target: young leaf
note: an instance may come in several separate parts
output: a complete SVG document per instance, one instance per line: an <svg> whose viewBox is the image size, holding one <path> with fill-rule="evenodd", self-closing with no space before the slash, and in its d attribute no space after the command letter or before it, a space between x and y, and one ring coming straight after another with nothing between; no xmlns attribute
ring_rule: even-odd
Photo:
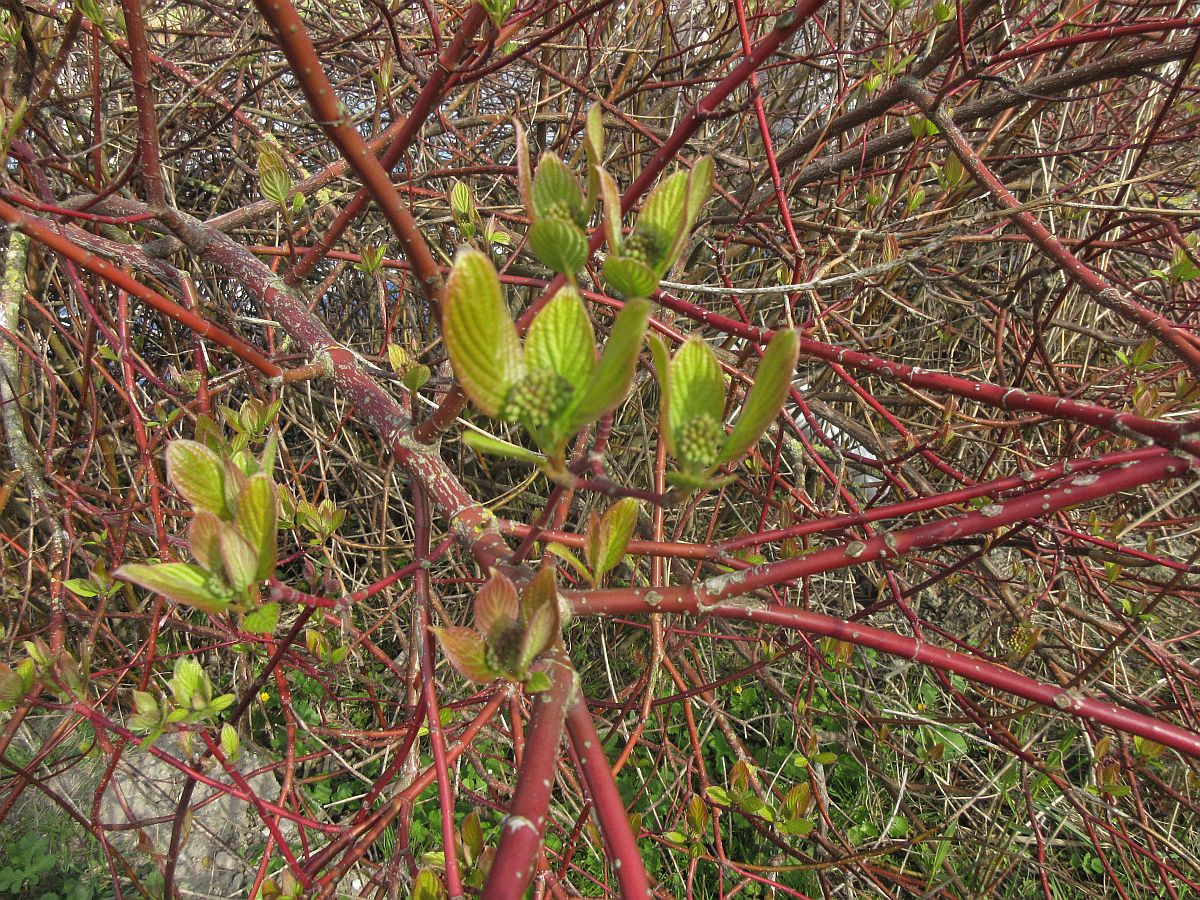
<svg viewBox="0 0 1200 900"><path fill-rule="evenodd" d="M632 257L611 255L605 259L602 271L606 282L621 295L628 298L648 298L657 288L660 278L648 265Z"/></svg>
<svg viewBox="0 0 1200 900"><path fill-rule="evenodd" d="M605 349L585 388L578 396L570 421L573 430L597 419L617 406L624 398L632 381L650 308L647 300L635 299L627 302L615 319Z"/></svg>
<svg viewBox="0 0 1200 900"><path fill-rule="evenodd" d="M257 581L257 574L259 566L258 552L234 527L226 526L221 529L220 540L221 556L228 582L235 591L241 592Z"/></svg>
<svg viewBox="0 0 1200 900"><path fill-rule="evenodd" d="M497 418L509 390L524 372L519 338L503 296L498 276L490 260L481 252L464 248L458 254L446 286L446 298L443 307L443 335L453 368L463 390L483 413Z"/></svg>
<svg viewBox="0 0 1200 900"><path fill-rule="evenodd" d="M599 192L599 169L603 162L604 130L602 118L602 109L600 103L594 103L588 111L584 133L584 147L588 162L588 185L587 208L592 209Z"/></svg>
<svg viewBox="0 0 1200 900"><path fill-rule="evenodd" d="M722 463L737 459L753 445L779 413L789 393L799 351L799 338L793 329L784 329L776 332L762 357L743 409L727 439L718 459Z"/></svg>
<svg viewBox="0 0 1200 900"><path fill-rule="evenodd" d="M412 900L444 900L446 893L440 881L434 872L428 869L424 869L419 872L413 883Z"/></svg>
<svg viewBox="0 0 1200 900"><path fill-rule="evenodd" d="M221 750L225 757L230 760L234 759L238 754L240 741L236 730L230 723L223 723L220 734L220 744Z"/></svg>
<svg viewBox="0 0 1200 900"><path fill-rule="evenodd" d="M210 614L218 614L223 612L232 604L228 590L202 568L185 563L165 563L160 565L126 564L116 570L115 575L168 598L178 603L195 607Z"/></svg>
<svg viewBox="0 0 1200 900"><path fill-rule="evenodd" d="M520 597L520 617L523 623L528 623L539 610L545 607L552 607L556 612L557 618L558 600L556 581L556 571L554 565L545 565L530 579Z"/></svg>
<svg viewBox="0 0 1200 900"><path fill-rule="evenodd" d="M707 343L694 334L687 339L670 363L670 403L668 407L668 426L676 444L681 444L684 428L691 422L703 415L718 421L723 417L725 402L725 387L719 364L714 353Z"/></svg>
<svg viewBox="0 0 1200 900"><path fill-rule="evenodd" d="M486 645L482 636L472 629L450 626L442 628L435 627L431 628L438 640L446 657L460 674L468 680L477 683L488 683L497 677L486 661Z"/></svg>
<svg viewBox="0 0 1200 900"><path fill-rule="evenodd" d="M665 236L668 245L675 243L681 232L685 230L688 207L688 173L681 171L673 174L658 184L644 203L635 226L635 231L651 230Z"/></svg>
<svg viewBox="0 0 1200 900"><path fill-rule="evenodd" d="M218 518L205 510L197 510L189 526L189 548L193 556L201 566L211 572L220 572L222 563L220 552L220 534L223 526Z"/></svg>
<svg viewBox="0 0 1200 900"><path fill-rule="evenodd" d="M526 365L532 370L548 369L563 377L577 390L582 388L595 366L595 335L581 297L575 288L565 287L558 291L536 315L529 327L525 344Z"/></svg>
<svg viewBox="0 0 1200 900"><path fill-rule="evenodd" d="M579 574L584 578L591 581L592 575L588 569L584 564L569 548L562 544L557 542L550 542L545 548L547 552L557 557L567 563Z"/></svg>
<svg viewBox="0 0 1200 900"><path fill-rule="evenodd" d="M221 457L203 445L191 440L174 440L167 446L166 455L168 478L181 495L192 505L209 511L222 518L228 517L224 480L225 472Z"/></svg>
<svg viewBox="0 0 1200 900"><path fill-rule="evenodd" d="M546 217L535 220L528 233L529 245L540 261L553 270L573 279L586 263L588 254L587 239L578 226L564 218L554 217Z"/></svg>
<svg viewBox="0 0 1200 900"><path fill-rule="evenodd" d="M514 120L518 182L518 189L524 206L531 219L535 217L528 142L525 130L519 121Z"/></svg>
<svg viewBox="0 0 1200 900"><path fill-rule="evenodd" d="M463 443L480 453L509 458L536 465L540 465L546 461L545 455L491 436L473 431L465 431L462 435Z"/></svg>
<svg viewBox="0 0 1200 900"><path fill-rule="evenodd" d="M193 701L200 700L199 705L206 705L211 695L211 687L199 662L190 656L181 656L176 660L170 685L173 696L177 705L183 707L192 707L196 705Z"/></svg>
<svg viewBox="0 0 1200 900"><path fill-rule="evenodd" d="M598 164L592 167L598 182L599 193L603 203L603 221L609 254L613 256L619 256L621 252L622 234L622 217L620 193L614 179Z"/></svg>
<svg viewBox="0 0 1200 900"><path fill-rule="evenodd" d="M490 635L497 630L507 628L519 618L519 602L517 590L513 582L500 572L494 572L489 579L476 594L474 605L475 627L483 635Z"/></svg>
<svg viewBox="0 0 1200 900"><path fill-rule="evenodd" d="M534 172L532 187L532 195L535 218L550 217L562 218L582 226L586 220L583 193L573 172L553 153L547 152L542 155Z"/></svg>
<svg viewBox="0 0 1200 900"><path fill-rule="evenodd" d="M599 540L595 558L590 560L597 581L618 565L623 557L637 522L638 504L634 498L624 498L608 510L598 523Z"/></svg>
<svg viewBox="0 0 1200 900"><path fill-rule="evenodd" d="M270 602L264 604L251 612L245 615L242 625L244 631L253 634L273 634L277 626L280 614L279 604L275 602Z"/></svg>
<svg viewBox="0 0 1200 900"><path fill-rule="evenodd" d="M526 624L516 669L519 674L525 673L536 658L554 642L559 632L559 620L557 602L539 607Z"/></svg>
<svg viewBox="0 0 1200 900"><path fill-rule="evenodd" d="M484 848L484 837L480 817L477 811L473 811L464 817L460 829L460 835L462 840L466 862L470 865L480 858Z"/></svg>
<svg viewBox="0 0 1200 900"><path fill-rule="evenodd" d="M274 484L269 475L261 472L249 478L239 497L237 519L238 528L256 553L258 564L254 581L261 581L273 575L277 554L277 502Z"/></svg>
<svg viewBox="0 0 1200 900"><path fill-rule="evenodd" d="M677 448L668 423L668 412L671 403L670 360L666 346L658 335L650 334L647 340L660 389L659 438L665 442L667 452L673 456L678 456Z"/></svg>

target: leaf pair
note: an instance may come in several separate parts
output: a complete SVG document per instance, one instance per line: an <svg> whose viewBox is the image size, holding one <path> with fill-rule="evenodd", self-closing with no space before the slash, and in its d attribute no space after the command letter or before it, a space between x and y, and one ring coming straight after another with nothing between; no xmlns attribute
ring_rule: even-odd
<svg viewBox="0 0 1200 900"><path fill-rule="evenodd" d="M533 577L520 595L512 581L496 571L475 596L475 629L453 626L432 629L451 664L468 680L484 684L498 678L521 682L531 681L529 669L533 662L559 638L560 623L555 569L546 565Z"/></svg>
<svg viewBox="0 0 1200 900"><path fill-rule="evenodd" d="M459 252L449 278L443 312L443 336L459 385L476 406L489 416L521 424L552 459L560 459L567 441L581 428L613 409L624 397L632 380L649 311L647 301L628 302L616 318L606 347L598 362L595 357L595 334L578 290L562 287L533 318L523 347L501 290L499 278L490 260L480 252L465 248Z"/></svg>
<svg viewBox="0 0 1200 900"><path fill-rule="evenodd" d="M592 512L583 546L586 565L563 544L553 543L548 546L548 550L566 561L594 586L598 586L606 574L620 564L637 523L638 503L634 498L624 498L608 509L601 517Z"/></svg>
<svg viewBox="0 0 1200 900"><path fill-rule="evenodd" d="M711 479L712 473L721 465L735 460L751 448L778 414L787 397L798 356L799 340L795 330L785 329L776 332L762 358L741 414L729 434L723 430L722 416L726 403L726 390L720 366L712 349L701 339L693 334L669 361L665 345L656 336L649 339L661 387L660 426L668 450L680 463L680 471L666 474L669 483L687 489L702 489L718 486L726 481Z"/></svg>
<svg viewBox="0 0 1200 900"><path fill-rule="evenodd" d="M658 184L646 200L629 237L622 237L621 200L615 181L602 167L594 168L604 206L604 224L610 253L603 266L605 280L626 297L648 297L684 249L700 212L709 198L713 183L713 159L706 155L698 160L690 172L676 172Z"/></svg>
<svg viewBox="0 0 1200 900"><path fill-rule="evenodd" d="M252 456L243 452L227 462L206 446L195 441L176 440L166 450L168 479L194 509L188 537L190 550L198 565L177 562L154 565L126 564L113 573L179 603L216 614L257 599L257 584L271 576L276 566L278 520L276 490L270 475ZM260 630L272 630L279 609L271 603L257 610L258 618L247 623L251 629L257 621ZM267 607L274 607L273 614L261 615Z"/></svg>

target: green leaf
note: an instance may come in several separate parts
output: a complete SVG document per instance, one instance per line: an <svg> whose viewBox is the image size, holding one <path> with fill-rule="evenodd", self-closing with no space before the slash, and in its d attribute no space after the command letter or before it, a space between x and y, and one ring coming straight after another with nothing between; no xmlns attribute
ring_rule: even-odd
<svg viewBox="0 0 1200 900"><path fill-rule="evenodd" d="M272 634L276 630L280 614L279 603L270 602L264 604L253 611L245 615L242 625L243 630L252 634Z"/></svg>
<svg viewBox="0 0 1200 900"><path fill-rule="evenodd" d="M576 572L589 581L593 580L589 569L584 564L569 548L562 544L557 542L552 542L546 545L545 551L561 559L572 567Z"/></svg>
<svg viewBox="0 0 1200 900"><path fill-rule="evenodd" d="M556 216L539 218L535 220L528 233L529 246L540 261L553 270L573 279L588 260L588 247L586 237L580 228L571 221Z"/></svg>
<svg viewBox="0 0 1200 900"><path fill-rule="evenodd" d="M719 805L727 807L731 805L731 800L727 791L720 786L712 785L707 788L705 792L708 798Z"/></svg>
<svg viewBox="0 0 1200 900"><path fill-rule="evenodd" d="M434 872L428 869L424 869L419 872L414 882L411 896L413 900L443 900L446 896L445 891L440 881Z"/></svg>
<svg viewBox="0 0 1200 900"><path fill-rule="evenodd" d="M449 199L453 218L460 232L468 239L473 238L477 229L478 213L470 189L464 182L456 180L452 186Z"/></svg>
<svg viewBox="0 0 1200 900"><path fill-rule="evenodd" d="M547 673L541 670L530 673L524 684L527 693L540 693L549 690L552 686L552 681Z"/></svg>
<svg viewBox="0 0 1200 900"><path fill-rule="evenodd" d="M675 354L670 364L670 397L667 409L667 426L678 449L684 427L694 419L704 415L720 420L723 415L725 403L725 387L720 367L715 355L708 344L696 335L692 335Z"/></svg>
<svg viewBox="0 0 1200 900"><path fill-rule="evenodd" d="M416 364L409 368L401 377L401 382L410 392L415 393L431 379L431 369L426 364Z"/></svg>
<svg viewBox="0 0 1200 900"><path fill-rule="evenodd" d="M588 560L597 581L618 565L623 557L637 522L638 504L634 498L624 498L609 509L596 524L596 541Z"/></svg>
<svg viewBox="0 0 1200 900"><path fill-rule="evenodd" d="M638 260L631 257L611 255L605 260L602 270L604 277L609 286L625 297L634 298L649 297L658 287L659 277L650 267Z"/></svg>
<svg viewBox="0 0 1200 900"><path fill-rule="evenodd" d="M453 368L463 390L482 412L492 417L498 416L509 389L523 374L524 368L519 338L503 296L498 276L489 258L478 251L465 248L459 251L447 284L443 315L443 335Z"/></svg>
<svg viewBox="0 0 1200 900"><path fill-rule="evenodd" d="M511 580L499 572L493 572L490 578L477 592L474 603L475 627L483 635L490 635L499 630L506 629L518 620L520 609L517 589Z"/></svg>
<svg viewBox="0 0 1200 900"><path fill-rule="evenodd" d="M181 707L190 708L196 705L192 702L197 699L206 705L212 690L206 687L206 678L201 664L189 655L176 659L170 686L176 704Z"/></svg>
<svg viewBox="0 0 1200 900"><path fill-rule="evenodd" d="M220 736L220 743L221 751L228 760L234 759L238 754L240 741L236 730L229 722L222 725Z"/></svg>
<svg viewBox="0 0 1200 900"><path fill-rule="evenodd" d="M665 236L668 245L674 244L686 227L688 207L688 173L681 171L673 174L662 181L655 187L643 205L637 220L634 231L649 230Z"/></svg>
<svg viewBox="0 0 1200 900"><path fill-rule="evenodd" d="M452 626L442 628L430 627L441 645L443 652L456 670L468 680L477 683L488 683L497 677L487 663L486 654L486 645L482 636L472 629Z"/></svg>
<svg viewBox="0 0 1200 900"><path fill-rule="evenodd" d="M467 863L471 865L480 858L484 849L484 837L480 817L477 811L472 811L465 816L460 827L460 833Z"/></svg>
<svg viewBox="0 0 1200 900"><path fill-rule="evenodd" d="M92 580L76 578L65 581L62 585L72 593L80 597L86 598L98 596L100 593L100 588Z"/></svg>
<svg viewBox="0 0 1200 900"><path fill-rule="evenodd" d="M204 510L198 510L189 524L189 548L193 556L202 567L213 573L220 573L222 566L220 550L220 535L224 526L216 516Z"/></svg>
<svg viewBox="0 0 1200 900"><path fill-rule="evenodd" d="M194 441L180 439L173 441L167 446L166 457L168 477L171 483L189 503L223 518L227 518L229 514L225 494L225 470L221 458L210 449Z"/></svg>
<svg viewBox="0 0 1200 900"><path fill-rule="evenodd" d="M178 603L195 607L210 614L223 613L232 604L228 590L207 572L200 568L186 563L166 563L161 565L127 564L116 570L115 575L168 598Z"/></svg>
<svg viewBox="0 0 1200 900"><path fill-rule="evenodd" d="M556 568L552 565L544 565L527 583L520 596L520 617L523 623L529 623L535 614L543 608L552 608L557 619L558 603L558 596L556 580Z"/></svg>
<svg viewBox="0 0 1200 900"><path fill-rule="evenodd" d="M532 195L535 218L558 216L582 225L580 219L584 217L584 196L575 175L554 153L546 152L541 157L533 175Z"/></svg>
<svg viewBox="0 0 1200 900"><path fill-rule="evenodd" d="M464 444L478 452L501 457L511 458L536 465L540 465L546 462L545 455L491 436L477 432L468 430L463 433L462 438Z"/></svg>
<svg viewBox="0 0 1200 900"><path fill-rule="evenodd" d="M235 591L242 592L257 581L257 574L259 566L258 551L232 526L226 526L221 529L220 540L221 557L228 582Z"/></svg>
<svg viewBox="0 0 1200 900"><path fill-rule="evenodd" d="M542 606L536 610L526 624L517 664L517 672L524 673L540 654L553 644L559 633L559 616L556 602Z"/></svg>
<svg viewBox="0 0 1200 900"><path fill-rule="evenodd" d="M238 499L237 525L240 531L254 551L257 559L257 566L254 581L263 581L274 573L277 555L277 501L274 483L267 473L260 473L249 478Z"/></svg>
<svg viewBox="0 0 1200 900"><path fill-rule="evenodd" d="M548 369L563 377L577 390L582 388L595 367L595 335L581 297L575 288L565 287L557 292L535 316L529 327L525 343L525 362L531 370Z"/></svg>
<svg viewBox="0 0 1200 900"><path fill-rule="evenodd" d="M636 298L627 302L615 319L604 351L586 386L578 397L570 419L573 430L593 421L615 408L625 397L633 378L650 308L648 301Z"/></svg>
<svg viewBox="0 0 1200 900"><path fill-rule="evenodd" d="M738 458L753 445L778 415L788 397L799 352L798 334L792 329L784 329L776 332L762 358L742 411L727 439L719 457L719 462L727 462Z"/></svg>

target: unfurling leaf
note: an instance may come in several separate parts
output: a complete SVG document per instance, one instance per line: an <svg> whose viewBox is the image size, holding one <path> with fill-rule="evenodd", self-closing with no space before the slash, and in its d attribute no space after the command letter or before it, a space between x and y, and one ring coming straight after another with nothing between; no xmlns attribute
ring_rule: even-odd
<svg viewBox="0 0 1200 900"><path fill-rule="evenodd" d="M293 185L280 154L267 142L260 142L258 146L257 167L260 184L260 190L263 196L280 207L284 208Z"/></svg>
<svg viewBox="0 0 1200 900"><path fill-rule="evenodd" d="M450 192L450 204L453 217L456 225L462 235L469 240L474 237L477 230L477 224L479 217L470 189L464 182L455 180Z"/></svg>
<svg viewBox="0 0 1200 900"><path fill-rule="evenodd" d="M174 666L173 675L170 686L176 705L185 708L201 708L206 706L211 696L211 684L199 662L188 655L177 659Z"/></svg>
<svg viewBox="0 0 1200 900"><path fill-rule="evenodd" d="M605 348L584 389L579 393L571 417L571 426L573 430L596 420L616 407L624 398L632 382L650 309L648 301L638 299L628 301L615 319Z"/></svg>
<svg viewBox="0 0 1200 900"><path fill-rule="evenodd" d="M462 389L481 411L490 416L498 417L511 387L520 379L524 369L519 338L503 296L498 276L490 260L479 251L464 249L459 251L447 283L443 315L443 335L453 368Z"/></svg>
<svg viewBox="0 0 1200 900"><path fill-rule="evenodd" d="M658 288L659 276L645 263L629 256L611 255L605 259L602 271L607 284L626 298L647 298Z"/></svg>
<svg viewBox="0 0 1200 900"><path fill-rule="evenodd" d="M471 682L486 683L498 677L487 663L487 647L482 636L472 629L452 626L441 628L431 628L438 640L446 657L460 674Z"/></svg>
<svg viewBox="0 0 1200 900"><path fill-rule="evenodd" d="M115 575L184 605L193 606L207 613L216 614L226 611L231 604L232 599L227 588L211 575L199 567L184 563L165 563L159 565L127 564L116 570Z"/></svg>
<svg viewBox="0 0 1200 900"><path fill-rule="evenodd" d="M483 635L490 635L511 625L518 620L520 613L518 593L514 583L500 572L493 572L488 581L480 588L475 597L474 610L476 629Z"/></svg>
<svg viewBox="0 0 1200 900"><path fill-rule="evenodd" d="M189 503L223 518L229 517L225 491L225 468L220 457L207 447L194 441L186 440L174 440L168 446L166 452L167 471L170 482Z"/></svg>
<svg viewBox="0 0 1200 900"><path fill-rule="evenodd" d="M601 104L595 103L589 108L584 131L584 147L588 162L588 185L587 208L592 208L599 194L599 172L603 162L604 132Z"/></svg>
<svg viewBox="0 0 1200 900"><path fill-rule="evenodd" d="M530 247L541 262L553 270L572 279L587 262L588 250L586 237L577 224L556 216L539 218L531 226L528 236Z"/></svg>
<svg viewBox="0 0 1200 900"><path fill-rule="evenodd" d="M779 413L789 394L799 352L798 334L793 329L784 329L776 332L763 355L742 411L731 431L718 459L719 464L737 459L753 445Z"/></svg>
<svg viewBox="0 0 1200 900"><path fill-rule="evenodd" d="M229 723L223 723L220 734L220 743L221 751L228 761L237 758L240 743L238 734L235 728Z"/></svg>
<svg viewBox="0 0 1200 900"><path fill-rule="evenodd" d="M538 313L530 324L525 343L525 361L530 370L547 369L562 377L576 389L582 388L595 367L595 335L581 297L575 288L565 287L557 292Z"/></svg>

